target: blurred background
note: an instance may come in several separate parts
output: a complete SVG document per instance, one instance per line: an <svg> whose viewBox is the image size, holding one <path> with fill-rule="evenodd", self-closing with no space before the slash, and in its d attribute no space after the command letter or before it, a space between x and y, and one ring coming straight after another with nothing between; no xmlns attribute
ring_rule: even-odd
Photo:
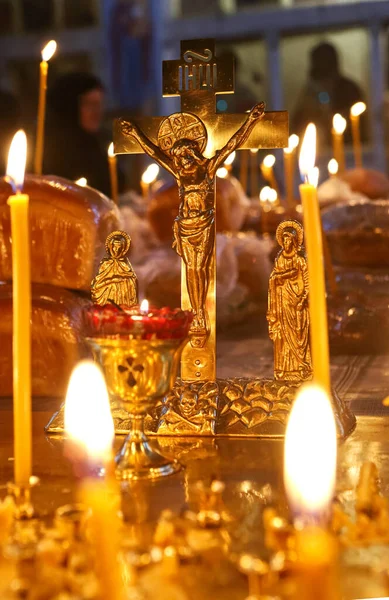
<svg viewBox="0 0 389 600"><path fill-rule="evenodd" d="M361 99L369 106L363 117L362 135L365 164L386 172L387 150L386 135L389 113L387 97L388 79L388 42L389 2L385 0L142 0L0 0L0 118L2 123L20 124L34 132L37 106L40 51L48 39L55 38L58 44L58 51L50 63L49 88L63 75L73 72L91 73L99 78L103 91L103 126L107 140L111 134L112 118L119 115L172 113L179 105L176 99L161 99L161 60L179 58L179 39L212 38L217 40L217 53L233 54L236 64L236 95L218 98L218 111L246 111L257 101L265 100L269 110L289 110L292 132L300 134L308 121L314 118L319 130L319 162L331 158L330 120L335 112L347 115L352 104ZM127 157L123 168L127 187L138 188L140 172L144 166L145 157Z"/></svg>

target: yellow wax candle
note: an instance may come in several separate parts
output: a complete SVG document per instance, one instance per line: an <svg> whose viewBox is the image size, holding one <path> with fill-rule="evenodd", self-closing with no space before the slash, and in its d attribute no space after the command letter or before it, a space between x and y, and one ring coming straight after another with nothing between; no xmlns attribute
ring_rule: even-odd
<svg viewBox="0 0 389 600"><path fill-rule="evenodd" d="M286 203L289 209L294 208L295 201L294 200L294 182L296 163L296 149L299 143L299 137L294 134L289 137L289 142L288 147L284 149L284 173L285 187Z"/></svg>
<svg viewBox="0 0 389 600"><path fill-rule="evenodd" d="M231 153L225 161L223 165L223 167L227 169L228 173L231 173L232 169L232 166L236 156L236 152L235 151Z"/></svg>
<svg viewBox="0 0 389 600"><path fill-rule="evenodd" d="M338 565L338 545L334 536L323 528L316 526L310 526L296 532L295 540L296 558L296 583L295 598L301 600L327 600L330 598L334 600L340 600L341 596L339 582Z"/></svg>
<svg viewBox="0 0 389 600"><path fill-rule="evenodd" d="M344 138L344 132L346 128L347 124L346 120L338 113L334 115L333 120L332 136L333 144L333 151L334 157L338 163L338 169L340 174L343 174L345 170L345 161Z"/></svg>
<svg viewBox="0 0 389 600"><path fill-rule="evenodd" d="M337 568L338 547L335 539L326 528L329 521L331 504L334 492L336 479L337 447L336 427L334 415L329 397L322 387L309 383L304 385L298 393L291 411L285 436L284 463L284 479L286 492L291 509L295 517L295 542L296 560L294 566L295 598L307 600L340 598Z"/></svg>
<svg viewBox="0 0 389 600"><path fill-rule="evenodd" d="M251 198L257 198L259 193L258 184L257 157L258 149L251 149L250 152L250 192Z"/></svg>
<svg viewBox="0 0 389 600"><path fill-rule="evenodd" d="M321 219L316 187L309 181L299 186L303 210L305 241L308 259L309 291L310 335L314 380L329 393L331 389L327 314L326 297ZM300 170L307 180L311 177L314 168L316 136L316 127L311 123L307 128L300 155Z"/></svg>
<svg viewBox="0 0 389 600"><path fill-rule="evenodd" d="M36 142L34 166L35 174L40 175L42 174L43 155L44 147L44 133L46 104L47 82L48 66L48 62L55 53L57 45L55 41L51 40L44 48L42 51L42 60L40 64L40 73L39 96L37 121Z"/></svg>
<svg viewBox="0 0 389 600"><path fill-rule="evenodd" d="M14 136L9 153L7 169L7 176L11 178L17 192L8 198L11 220L12 257L13 299L13 396L14 418L14 474L16 486L27 487L31 476L32 460L31 421L31 294L30 267L29 216L29 196L21 193L23 187L27 148L26 136L24 131L18 131Z"/></svg>
<svg viewBox="0 0 389 600"><path fill-rule="evenodd" d="M123 581L118 559L118 553L120 548L119 531L120 524L117 508L117 501L119 497L119 491L113 480L112 474L108 472L112 464L112 447L114 436L114 426L110 408L108 394L103 375L97 364L92 361L85 360L80 362L73 371L70 379L65 402L65 430L72 443L79 450L75 455L75 467L79 469L80 457L84 456L84 470L94 471L102 466L106 474L105 479L94 479L90 476L84 480L79 491L80 502L91 508L90 533L96 553L96 570L101 589L101 597L105 600L124 599Z"/></svg>
<svg viewBox="0 0 389 600"><path fill-rule="evenodd" d="M360 116L365 112L366 108L366 104L362 102L358 102L351 107L350 112L350 117L352 129L353 148L355 163L356 168L362 168L363 164L362 155L362 150L360 132Z"/></svg>
<svg viewBox="0 0 389 600"><path fill-rule="evenodd" d="M295 162L294 149L285 148L284 151L284 167L285 189L286 201L288 208L294 208L294 178Z"/></svg>
<svg viewBox="0 0 389 600"><path fill-rule="evenodd" d="M240 172L239 179L245 193L247 194L248 177L249 161L249 150L242 150L240 153Z"/></svg>
<svg viewBox="0 0 389 600"><path fill-rule="evenodd" d="M144 199L149 199L151 191L152 185L156 180L158 176L159 172L159 166L155 163L151 163L144 172L141 179L141 186L142 194Z"/></svg>
<svg viewBox="0 0 389 600"><path fill-rule="evenodd" d="M276 190L278 197L279 195L279 189L278 184L275 177L274 170L274 165L276 160L274 155L267 155L262 162L261 167L261 171L264 178L270 185L272 189Z"/></svg>
<svg viewBox="0 0 389 600"><path fill-rule="evenodd" d="M113 143L110 143L108 150L108 158L110 175L111 191L111 198L117 205L118 201L118 187L117 164L117 160L114 151Z"/></svg>
<svg viewBox="0 0 389 600"><path fill-rule="evenodd" d="M123 578L118 559L118 553L120 549L120 542L119 533L120 523L110 487L106 482L90 478L83 482L80 492L80 502L90 508L92 513L89 522L91 539L95 549L97 576L100 586L102 600L124 600L125 598Z"/></svg>

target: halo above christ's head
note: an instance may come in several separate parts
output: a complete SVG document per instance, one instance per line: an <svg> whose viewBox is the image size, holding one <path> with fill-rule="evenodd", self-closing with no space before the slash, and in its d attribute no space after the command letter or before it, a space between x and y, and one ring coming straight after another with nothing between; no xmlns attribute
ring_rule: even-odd
<svg viewBox="0 0 389 600"><path fill-rule="evenodd" d="M174 113L163 120L159 128L157 137L158 139L158 145L164 152L168 154L176 142L183 139L193 140L197 142L201 153L205 150L207 142L207 131L205 125L196 115L189 113Z"/></svg>
<svg viewBox="0 0 389 600"><path fill-rule="evenodd" d="M302 246L304 234L302 225L298 221L292 220L285 220L278 225L276 232L276 239L279 245L283 247L283 234L287 231L292 233L296 236L298 247Z"/></svg>
<svg viewBox="0 0 389 600"><path fill-rule="evenodd" d="M106 239L105 246L106 251L109 256L113 257L112 248L113 244L117 239L121 244L121 250L119 254L115 258L121 258L125 256L128 252L131 244L131 238L126 232L122 231L114 231L110 233Z"/></svg>

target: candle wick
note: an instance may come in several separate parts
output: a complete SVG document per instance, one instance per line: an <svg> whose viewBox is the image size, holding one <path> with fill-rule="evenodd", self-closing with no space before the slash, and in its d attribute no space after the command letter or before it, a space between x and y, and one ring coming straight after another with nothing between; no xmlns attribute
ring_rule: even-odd
<svg viewBox="0 0 389 600"><path fill-rule="evenodd" d="M308 175L306 172L304 175L304 182L305 184L309 184L309 180Z"/></svg>

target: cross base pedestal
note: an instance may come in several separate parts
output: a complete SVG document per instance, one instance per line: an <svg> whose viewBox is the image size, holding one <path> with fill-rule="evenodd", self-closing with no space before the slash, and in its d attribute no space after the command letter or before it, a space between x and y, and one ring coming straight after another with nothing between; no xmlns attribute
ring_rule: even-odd
<svg viewBox="0 0 389 600"><path fill-rule="evenodd" d="M145 420L146 435L184 437L216 437L220 436L264 438L277 438L284 437L288 418L295 396L300 386L297 382L279 381L270 379L231 378L199 383L184 382L178 379L172 390ZM337 425L338 437L344 439L352 432L356 424L356 418L333 389L332 394L332 402ZM129 433L129 416L117 403L111 402L111 409L115 424L115 433L124 435ZM64 433L64 413L62 408L53 416L46 428L46 433Z"/></svg>

